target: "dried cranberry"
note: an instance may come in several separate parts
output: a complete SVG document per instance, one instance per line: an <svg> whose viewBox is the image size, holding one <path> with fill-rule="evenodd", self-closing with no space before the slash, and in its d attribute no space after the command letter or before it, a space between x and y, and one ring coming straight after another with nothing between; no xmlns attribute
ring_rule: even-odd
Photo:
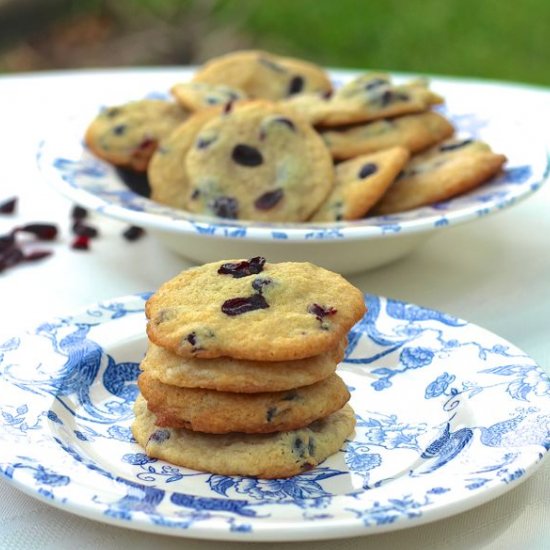
<svg viewBox="0 0 550 550"><path fill-rule="evenodd" d="M139 151L147 150L156 147L157 143L156 140L149 138L144 138L139 144L136 149Z"/></svg>
<svg viewBox="0 0 550 550"><path fill-rule="evenodd" d="M122 234L125 239L129 241L135 241L142 237L145 233L144 229L138 226L129 226Z"/></svg>
<svg viewBox="0 0 550 550"><path fill-rule="evenodd" d="M71 218L74 220L82 220L86 218L88 214L88 211L84 208L77 205L78 206L74 206L71 212Z"/></svg>
<svg viewBox="0 0 550 550"><path fill-rule="evenodd" d="M272 191L267 192L263 194L255 200L254 205L258 210L268 210L272 208L281 201L280 200L284 197L284 192L282 188L279 188Z"/></svg>
<svg viewBox="0 0 550 550"><path fill-rule="evenodd" d="M24 255L24 261L30 262L37 261L46 257L49 257L53 252L49 250L36 250L32 252Z"/></svg>
<svg viewBox="0 0 550 550"><path fill-rule="evenodd" d="M14 246L15 244L15 233L11 233L6 235L0 236L0 253Z"/></svg>
<svg viewBox="0 0 550 550"><path fill-rule="evenodd" d="M8 268L16 265L24 260L24 254L20 248L14 246L3 251L0 255L0 272L1 272Z"/></svg>
<svg viewBox="0 0 550 550"><path fill-rule="evenodd" d="M362 166L357 176L361 179L363 179L375 173L378 169L377 165L374 163L366 163L366 164Z"/></svg>
<svg viewBox="0 0 550 550"><path fill-rule="evenodd" d="M78 220L72 225L72 230L75 235L84 236L91 238L97 237L99 233L95 227L85 224Z"/></svg>
<svg viewBox="0 0 550 550"><path fill-rule="evenodd" d="M236 219L238 215L238 203L237 199L230 197L225 196L221 196L213 200L209 205L217 216L228 219Z"/></svg>
<svg viewBox="0 0 550 550"><path fill-rule="evenodd" d="M149 441L153 441L157 443L162 443L170 438L170 431L166 429L160 429L162 430L157 430L149 437Z"/></svg>
<svg viewBox="0 0 550 550"><path fill-rule="evenodd" d="M337 310L331 306L325 307L327 306L322 306L316 303L308 305L308 312L315 315L317 319L321 321L324 317L336 314Z"/></svg>
<svg viewBox="0 0 550 550"><path fill-rule="evenodd" d="M234 162L243 166L252 167L260 166L263 162L263 157L261 153L257 148L244 144L237 144L234 148L232 152L232 158Z"/></svg>
<svg viewBox="0 0 550 550"><path fill-rule="evenodd" d="M303 90L304 85L304 81L303 77L299 76L296 76L292 78L290 82L288 91L288 95L293 95L299 93Z"/></svg>
<svg viewBox="0 0 550 550"><path fill-rule="evenodd" d="M15 210L17 202L17 199L18 198L14 197L0 204L0 213L5 214L11 214L15 212Z"/></svg>
<svg viewBox="0 0 550 550"><path fill-rule="evenodd" d="M221 309L226 315L233 316L244 314L244 313L256 310L269 308L269 305L261 294L255 294L249 297L240 297L227 300L223 303Z"/></svg>
<svg viewBox="0 0 550 550"><path fill-rule="evenodd" d="M74 240L71 246L71 248L75 249L76 250L88 250L89 248L89 237L82 235L78 235Z"/></svg>
<svg viewBox="0 0 550 550"><path fill-rule="evenodd" d="M57 237L58 231L57 227L53 224L39 223L32 223L16 228L15 232L21 232L30 233L36 236L38 239L46 241L53 240Z"/></svg>
<svg viewBox="0 0 550 550"><path fill-rule="evenodd" d="M266 261L264 257L257 256L250 259L235 263L228 262L221 265L217 272L219 274L228 274L235 278L240 278L262 272Z"/></svg>

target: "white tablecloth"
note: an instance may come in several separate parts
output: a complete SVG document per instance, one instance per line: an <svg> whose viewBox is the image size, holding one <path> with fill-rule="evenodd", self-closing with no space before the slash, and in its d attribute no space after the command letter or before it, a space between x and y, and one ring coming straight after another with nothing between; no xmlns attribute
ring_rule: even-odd
<svg viewBox="0 0 550 550"><path fill-rule="evenodd" d="M130 245L120 237L123 223L103 218L92 219L102 232L89 253L70 250L69 215L71 204L42 182L34 161L37 141L51 131L65 114L97 100L111 103L129 96L135 72L106 71L33 75L0 78L0 130L1 171L0 200L16 194L20 199L16 216L0 216L0 235L24 221L55 221L63 229L60 238L52 246L56 254L40 263L18 267L0 274L0 341L22 329L55 315L69 314L90 303L154 288L190 264L160 246L150 235ZM543 368L550 372L550 184L514 208L469 224L446 229L408 257L386 267L349 278L362 290L432 307L466 319L499 334L529 353ZM448 519L395 532L339 541L288 543L257 543L262 548L329 549L338 545L342 550L399 548L418 549L461 548L465 549L550 548L550 461L545 461L538 471L517 488L484 505ZM218 548L221 543L148 534L97 523L54 508L18 491L4 480L0 480L0 549L53 548L185 548L203 550ZM495 87L495 101L501 102L504 117L510 108L529 109L540 122L540 135L550 147L550 91L525 87ZM179 77L176 69L172 74L151 72L151 82L165 89ZM227 549L241 547L242 543L223 543Z"/></svg>

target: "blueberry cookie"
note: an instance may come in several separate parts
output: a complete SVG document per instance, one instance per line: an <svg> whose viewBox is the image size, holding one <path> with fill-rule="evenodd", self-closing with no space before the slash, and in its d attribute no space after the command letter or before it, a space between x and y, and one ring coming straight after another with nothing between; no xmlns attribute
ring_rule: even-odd
<svg viewBox="0 0 550 550"><path fill-rule="evenodd" d="M184 358L151 343L140 366L143 371L167 385L191 388L201 388L220 391L248 393L281 391L313 384L328 377L335 372L338 363L343 360L347 340L343 340L333 349L312 357L294 361L279 362L275 361L266 362L239 360L226 357L211 359Z"/></svg>
<svg viewBox="0 0 550 550"><path fill-rule="evenodd" d="M452 136L454 129L451 123L443 116L433 111L429 111L421 113L394 117L342 128L337 128L321 131L321 135L325 142L333 158L337 160L344 160L396 146L403 146L412 153L416 153L432 146Z"/></svg>
<svg viewBox="0 0 550 550"><path fill-rule="evenodd" d="M247 99L246 93L238 89L221 84L216 85L199 82L188 82L186 83L179 83L173 86L170 91L178 103L187 110L194 112L206 108L216 106L224 106L233 102Z"/></svg>
<svg viewBox="0 0 550 550"><path fill-rule="evenodd" d="M429 109L431 105L442 103L443 99L429 89L426 82L422 80L417 80L401 85L393 85L388 75L380 74L367 74L356 78L343 86L330 96L315 94L301 94L280 102L302 114L312 125L329 127L363 122L425 111Z"/></svg>
<svg viewBox="0 0 550 550"><path fill-rule="evenodd" d="M391 214L446 200L475 188L489 179L499 172L506 160L504 155L493 153L488 145L482 142L470 139L456 140L448 140L427 151L412 158L403 171L372 211L373 215Z"/></svg>
<svg viewBox="0 0 550 550"><path fill-rule="evenodd" d="M188 388L166 385L156 379L144 371L139 377L138 382L141 393L147 402L148 409L156 415L156 425L165 427L182 428L209 433L227 433L232 432L255 433L269 433L279 431L286 431L303 427L318 419L323 418L343 407L350 398L350 394L341 378L335 374L321 381L311 385L280 392L247 393L223 392L197 388Z"/></svg>
<svg viewBox="0 0 550 550"><path fill-rule="evenodd" d="M92 122L85 133L85 141L90 150L97 156L115 165L132 169L136 171L145 171L152 155L156 149L159 141L167 136L188 117L188 112L177 104L160 100L146 99L104 109Z"/></svg>
<svg viewBox="0 0 550 550"><path fill-rule="evenodd" d="M185 164L189 185L187 209L192 212L232 219L267 221L305 221L318 207L333 187L334 171L331 156L322 140L312 127L297 114L274 103L263 101L256 101L237 105L229 112L225 112L204 125L198 134L194 145L187 154Z"/></svg>
<svg viewBox="0 0 550 550"><path fill-rule="evenodd" d="M355 418L353 411L348 404L328 417L314 422L307 427L291 431L268 434L245 434L239 433L221 434L207 434L184 429L162 428L155 425L156 418L148 409L143 397L139 396L134 407L136 418L131 427L135 440L142 446L149 457L158 458L183 467L224 475L248 476L268 479L289 477L311 469L339 450L354 430Z"/></svg>
<svg viewBox="0 0 550 550"><path fill-rule="evenodd" d="M184 271L163 285L146 303L147 335L152 342L184 357L212 358L224 356L255 361L286 361L311 357L334 349L366 311L362 293L340 275L311 264L294 262L268 263L261 256L247 260L218 261Z"/></svg>
<svg viewBox="0 0 550 550"><path fill-rule="evenodd" d="M336 184L333 190L321 207L314 215L311 220L315 222L322 221L330 222L344 220L353 220L362 218L374 204L376 204L396 178L409 159L409 151L402 147L395 147L378 152L360 156L336 165Z"/></svg>
<svg viewBox="0 0 550 550"><path fill-rule="evenodd" d="M192 81L214 85L224 85L241 90L251 98L277 100L300 93L329 93L332 89L330 79L323 69L312 63L303 60L279 56L263 51L246 50L233 52L213 59L198 69Z"/></svg>
<svg viewBox="0 0 550 550"><path fill-rule="evenodd" d="M192 114L185 122L181 124L167 137L161 143L151 158L147 171L151 193L151 200L176 208L185 209L186 205L189 183L185 167L185 157L195 142L196 136L206 122L219 114L219 110L212 108Z"/></svg>

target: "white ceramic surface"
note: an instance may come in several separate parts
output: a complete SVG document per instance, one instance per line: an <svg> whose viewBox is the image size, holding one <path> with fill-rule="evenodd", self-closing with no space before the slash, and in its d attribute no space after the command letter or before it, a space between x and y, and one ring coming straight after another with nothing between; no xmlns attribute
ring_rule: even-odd
<svg viewBox="0 0 550 550"><path fill-rule="evenodd" d="M255 541L309 540L339 538L394 530L444 518L485 502L513 488L537 468L550 446L550 379L523 351L489 332L452 316L403 302L367 295L368 314L351 330L346 357L338 369L350 389L358 427L340 451L314 469L289 479L268 480L214 475L181 468L147 456L133 440L130 429L139 363L146 346L144 307L145 294L98 303L77 314L45 322L0 343L0 474L20 489L52 505L92 519L134 529L194 538Z"/></svg>
<svg viewBox="0 0 550 550"><path fill-rule="evenodd" d="M535 123L496 109L486 89L471 82L433 80L431 88L442 93L446 99L446 106L440 109L454 122L459 136L477 138L487 141L495 151L505 153L509 160L504 173L489 183L463 196L431 206L396 215L373 217L358 221L329 224L264 224L217 219L193 215L157 204L132 192L112 167L92 156L81 143L84 130L101 105L87 105L79 114L60 122L43 137L37 155L39 167L46 180L62 193L78 203L105 215L147 228L171 249L198 264L231 257L249 257L260 254L273 261L292 260L308 260L345 274L354 273L382 265L408 254L429 237L449 226L478 219L508 207L535 192L549 175L549 155ZM335 80L349 78L349 74L335 71ZM151 81L144 80L135 90L147 89ZM166 96L166 90L151 91L150 96Z"/></svg>

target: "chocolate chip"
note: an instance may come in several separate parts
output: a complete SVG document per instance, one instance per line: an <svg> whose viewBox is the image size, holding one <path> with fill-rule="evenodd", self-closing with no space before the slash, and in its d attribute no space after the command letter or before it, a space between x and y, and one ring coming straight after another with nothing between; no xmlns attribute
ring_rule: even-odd
<svg viewBox="0 0 550 550"><path fill-rule="evenodd" d="M361 168L358 174L359 179L363 179L377 172L378 168L376 164L374 163L365 163Z"/></svg>
<svg viewBox="0 0 550 550"><path fill-rule="evenodd" d="M235 316L256 310L269 308L269 305L261 294L255 294L249 297L239 297L226 300L222 305L221 309L224 314L231 316Z"/></svg>
<svg viewBox="0 0 550 550"><path fill-rule="evenodd" d="M237 144L234 148L232 152L232 158L234 162L243 166L252 167L260 166L263 162L263 157L261 153L257 148L244 144Z"/></svg>
<svg viewBox="0 0 550 550"><path fill-rule="evenodd" d="M453 143L444 144L439 147L439 150L442 152L450 151L458 149L463 147L473 142L473 139L467 139L462 141Z"/></svg>
<svg viewBox="0 0 550 550"><path fill-rule="evenodd" d="M299 93L303 90L304 85L304 81L303 77L299 76L296 76L292 78L290 82L288 91L288 95L293 95Z"/></svg>
<svg viewBox="0 0 550 550"><path fill-rule="evenodd" d="M230 197L225 196L221 196L213 200L209 205L215 214L216 215L222 218L231 219L236 219L238 215L238 203L237 199Z"/></svg>
<svg viewBox="0 0 550 550"><path fill-rule="evenodd" d="M78 220L72 225L72 230L75 235L82 235L86 236L90 238L96 238L99 233L97 229L91 225L85 224L82 221Z"/></svg>
<svg viewBox="0 0 550 550"><path fill-rule="evenodd" d="M197 341L196 334L195 332L191 332L191 333L187 335L186 339L192 346L196 346Z"/></svg>
<svg viewBox="0 0 550 550"><path fill-rule="evenodd" d="M282 400L287 401L291 401L295 400L298 396L298 392L295 390L291 390L282 397Z"/></svg>
<svg viewBox="0 0 550 550"><path fill-rule="evenodd" d="M272 208L281 201L284 195L284 192L282 188L279 188L272 191L267 192L263 194L255 200L254 205L258 210L268 210Z"/></svg>

